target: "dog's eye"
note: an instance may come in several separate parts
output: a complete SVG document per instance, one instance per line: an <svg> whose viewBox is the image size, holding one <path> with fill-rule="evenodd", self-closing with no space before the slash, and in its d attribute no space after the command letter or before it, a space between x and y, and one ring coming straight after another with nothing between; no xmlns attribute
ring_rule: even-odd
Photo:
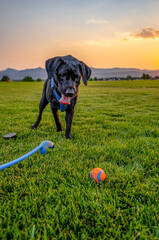
<svg viewBox="0 0 159 240"><path fill-rule="evenodd" d="M65 77L66 75L66 73L61 74L62 77Z"/></svg>
<svg viewBox="0 0 159 240"><path fill-rule="evenodd" d="M61 78L64 78L66 75L66 73L62 73L64 74L59 74L60 79Z"/></svg>

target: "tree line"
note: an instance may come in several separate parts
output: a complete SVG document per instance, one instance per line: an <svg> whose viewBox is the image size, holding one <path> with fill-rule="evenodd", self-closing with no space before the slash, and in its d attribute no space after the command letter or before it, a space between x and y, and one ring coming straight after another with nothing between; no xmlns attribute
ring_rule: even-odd
<svg viewBox="0 0 159 240"><path fill-rule="evenodd" d="M156 79L156 80L159 79L159 76L155 76L153 79L149 74L142 73L144 74L140 77L133 77L130 75L129 75L125 78L120 78L116 77L112 78L104 78L98 79L97 77L91 78L90 77L89 81L107 80L112 80L110 79L117 80L128 80L143 79L143 80ZM22 81L25 82L41 82L42 80L41 78L37 78L35 81L32 77L29 76L27 76L23 78ZM1 81L6 82L11 81L9 77L5 75L1 78L0 82Z"/></svg>
<svg viewBox="0 0 159 240"><path fill-rule="evenodd" d="M105 80L130 80L141 79L146 80L153 79L157 79L155 80L159 79L159 76L152 77L148 74L142 73L144 74L140 77L133 77L130 75L126 76L128 77L123 77L119 78L121 77L116 77L104 78L100 78L100 79L96 77L88 79L90 80L88 81L94 81L103 80L107 81Z"/></svg>
<svg viewBox="0 0 159 240"><path fill-rule="evenodd" d="M34 81L38 82L41 82L43 80L41 78L37 78L35 81L32 77L29 76L27 76L23 78L22 81L25 82L36 82ZM7 82L11 81L9 77L6 75L4 75L1 79L1 81L6 82Z"/></svg>

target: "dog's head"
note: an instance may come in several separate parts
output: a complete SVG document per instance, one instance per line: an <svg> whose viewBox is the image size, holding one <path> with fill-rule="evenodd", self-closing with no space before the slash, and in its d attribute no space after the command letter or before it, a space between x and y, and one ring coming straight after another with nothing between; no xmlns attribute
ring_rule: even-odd
<svg viewBox="0 0 159 240"><path fill-rule="evenodd" d="M81 77L82 77L83 82L86 86L87 85L87 81L89 78L91 74L91 69L83 62L78 60L70 55L67 56L51 58L46 61L46 72L47 70L48 77L50 80L53 76L54 78L55 86L62 96L68 98L76 96L78 91L78 87L80 83Z"/></svg>

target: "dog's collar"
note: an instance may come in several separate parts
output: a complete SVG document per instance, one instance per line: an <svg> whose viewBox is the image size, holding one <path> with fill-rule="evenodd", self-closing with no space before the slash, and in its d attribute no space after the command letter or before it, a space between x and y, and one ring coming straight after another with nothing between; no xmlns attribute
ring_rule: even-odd
<svg viewBox="0 0 159 240"><path fill-rule="evenodd" d="M59 101L61 98L58 94L55 88L54 79L52 76L51 81L51 88L53 89L53 93L59 104L60 108L60 110L61 112L66 111L68 105L64 104L63 104L60 102ZM73 98L72 96L71 101Z"/></svg>

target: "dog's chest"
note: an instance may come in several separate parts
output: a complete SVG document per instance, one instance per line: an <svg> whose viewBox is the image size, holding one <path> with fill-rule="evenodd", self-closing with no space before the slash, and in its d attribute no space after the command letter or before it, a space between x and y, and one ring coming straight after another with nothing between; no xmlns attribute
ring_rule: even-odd
<svg viewBox="0 0 159 240"><path fill-rule="evenodd" d="M49 79L47 86L46 93L46 97L49 103L51 103L54 107L58 108L59 106L58 102L53 93L53 91L51 87L51 82Z"/></svg>

